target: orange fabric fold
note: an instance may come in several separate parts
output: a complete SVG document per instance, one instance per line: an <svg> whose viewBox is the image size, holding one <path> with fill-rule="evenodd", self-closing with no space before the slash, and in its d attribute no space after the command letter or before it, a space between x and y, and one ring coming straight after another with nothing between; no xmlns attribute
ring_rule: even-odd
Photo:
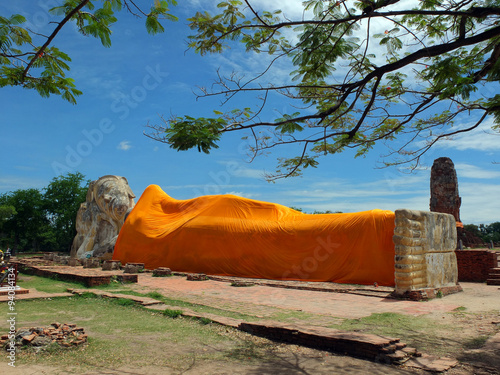
<svg viewBox="0 0 500 375"><path fill-rule="evenodd" d="M230 195L204 196L187 200L177 200L172 198L155 185L151 185L144 192L123 225L116 243L113 258L125 264L132 262L145 263L146 268L168 267L175 271L257 278L286 280L328 281L340 283L394 285L394 244L392 238L394 230L394 215L393 211L375 210L355 213L333 214L305 214L281 205L253 200Z"/></svg>

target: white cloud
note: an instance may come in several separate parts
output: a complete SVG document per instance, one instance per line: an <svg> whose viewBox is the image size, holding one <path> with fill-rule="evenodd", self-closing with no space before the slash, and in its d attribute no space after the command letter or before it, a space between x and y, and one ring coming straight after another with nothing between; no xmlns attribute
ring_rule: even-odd
<svg viewBox="0 0 500 375"><path fill-rule="evenodd" d="M461 215L460 213L461 219L466 224L470 223L477 224L483 223L485 224L500 221L500 200L498 199L499 185L495 184L467 183L462 183L459 187L459 193L462 198Z"/></svg>
<svg viewBox="0 0 500 375"><path fill-rule="evenodd" d="M239 161L219 161L218 163L225 166L226 170L218 173L210 172L209 174L212 178L217 180L216 176L223 174L227 175L226 179L232 176L237 177L252 178L256 179L263 180L266 172L261 169L249 168Z"/></svg>
<svg viewBox="0 0 500 375"><path fill-rule="evenodd" d="M271 11L279 9L282 10L284 16L288 18L299 19L303 18L304 12L303 0L274 0L272 3L267 0L255 0L251 2L257 11L262 9L264 10ZM310 14L307 15L310 16Z"/></svg>
<svg viewBox="0 0 500 375"><path fill-rule="evenodd" d="M287 191L287 195L295 197L302 202L324 201L330 199L346 198L373 199L376 197L382 197L397 196L413 194L429 194L428 184L429 178L428 173L424 173L417 175L401 176L403 175L387 172L384 179L363 183L356 183L346 180L337 180L313 184L310 189Z"/></svg>
<svg viewBox="0 0 500 375"><path fill-rule="evenodd" d="M307 212L328 210L332 211L355 212L377 209L393 210L404 208L419 210L429 210L430 193L429 188L429 173L421 173L417 175L405 175L387 172L383 179L369 182L358 183L343 179L338 179L319 183L311 184L309 188L286 191L282 193L279 199L284 205L302 208Z"/></svg>
<svg viewBox="0 0 500 375"><path fill-rule="evenodd" d="M424 176L415 176L396 178L392 181L382 180L359 184L340 180L328 183L317 184L322 187L315 186L311 189L291 190L280 195L276 200L285 205L299 207L308 212L326 210L348 212L356 212L377 209L395 210L403 208L429 211L430 194L428 186L428 174ZM461 220L465 223L479 224L500 221L500 200L498 200L499 185L495 184L473 183L464 182L459 184L459 192L462 199L462 205L460 211ZM466 165L469 170L469 176L476 178L493 178L491 172L472 166ZM458 163L458 167L464 170L463 165ZM393 185L393 190L384 187Z"/></svg>
<svg viewBox="0 0 500 375"><path fill-rule="evenodd" d="M244 167L240 167L231 174L236 177L241 177L258 179L263 180L264 178L265 172L264 170L249 168Z"/></svg>
<svg viewBox="0 0 500 375"><path fill-rule="evenodd" d="M376 209L381 209L394 211L402 208L427 211L429 210L429 198L426 194L412 197L396 199L392 198L385 198L359 197L350 198L348 201L342 200L336 200L331 202L318 204L319 203L304 205L296 204L292 205L298 207L305 209L307 211L322 211L329 210L334 212L338 211L345 212L358 212Z"/></svg>
<svg viewBox="0 0 500 375"><path fill-rule="evenodd" d="M492 117L486 120L479 126L475 129L436 143L434 147L457 149L461 151L468 150L491 151L500 151L500 133L491 129L494 124ZM462 125L455 130L465 129L472 126L474 124L472 123Z"/></svg>
<svg viewBox="0 0 500 375"><path fill-rule="evenodd" d="M480 179L487 179L500 178L500 167L495 170L488 170L480 168L476 166L464 163L460 163L455 165L457 172L457 177Z"/></svg>
<svg viewBox="0 0 500 375"><path fill-rule="evenodd" d="M0 192L4 192L13 191L21 189L29 189L31 188L40 189L48 185L49 182L34 178L13 176L5 176L0 178ZM22 169L21 167L17 169Z"/></svg>
<svg viewBox="0 0 500 375"><path fill-rule="evenodd" d="M125 141L127 140L120 142L118 146L117 145L117 149L125 151L127 151L132 147L130 143L130 141Z"/></svg>

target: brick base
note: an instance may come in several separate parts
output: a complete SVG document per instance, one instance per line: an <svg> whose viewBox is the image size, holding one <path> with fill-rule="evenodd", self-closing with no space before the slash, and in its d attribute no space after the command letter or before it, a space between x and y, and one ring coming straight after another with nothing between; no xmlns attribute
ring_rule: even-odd
<svg viewBox="0 0 500 375"><path fill-rule="evenodd" d="M430 288L407 291L403 294L397 294L394 292L390 295L396 298L417 301L427 300L437 298L452 294L464 291L460 285L444 287L436 288Z"/></svg>
<svg viewBox="0 0 500 375"><path fill-rule="evenodd" d="M484 249L473 249L471 250L457 250L456 252L458 268L458 280L466 282L486 282L488 278L490 270L498 266L497 255L495 251Z"/></svg>

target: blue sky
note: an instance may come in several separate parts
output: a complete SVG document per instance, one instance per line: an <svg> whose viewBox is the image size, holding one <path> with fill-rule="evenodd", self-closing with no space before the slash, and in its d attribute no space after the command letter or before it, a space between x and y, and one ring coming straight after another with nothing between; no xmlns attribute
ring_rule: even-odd
<svg viewBox="0 0 500 375"><path fill-rule="evenodd" d="M53 41L55 45L72 57L70 76L76 80L77 87L84 92L74 106L57 97L42 98L35 92L19 88L0 88L2 108L0 112L0 193L20 189L45 187L57 175L79 171L92 180L108 174L125 176L137 198L150 183L160 185L166 193L177 199L187 199L206 194L232 194L301 208L306 211L325 210L352 212L376 208L394 210L400 208L428 210L430 166L435 158L446 156L454 161L457 171L462 202L461 216L464 223L486 223L500 221L498 191L500 179L500 135L494 134L486 127L444 143L428 152L422 159L427 166L411 174L399 172L396 168L376 169L380 164L380 156L388 152L382 145L374 149L367 157L354 159L352 153L322 158L319 168L306 171L303 177L269 183L264 180L263 173L273 171L277 158L285 152L280 150L249 163L242 134L225 135L219 149L208 155L196 151L178 152L143 135L147 124L159 123L161 115L168 117L172 115L211 116L221 98L204 98L197 100L193 92L197 86L209 86L215 78L216 68L240 70L246 73L258 71L265 59L247 55L237 48L222 55L202 57L187 49L187 36L190 30L185 19L212 2L186 1L172 10L181 20L165 23L166 33L154 36L148 35L141 19L137 19L124 11L118 14L118 22L113 26L112 47L104 49L96 39L80 36L71 25ZM55 4L54 0L19 0L0 5L0 15L9 15L14 12L23 13L37 32L49 33L54 25L47 25L49 16L46 10ZM291 15L299 11L298 2L283 1L275 3ZM286 69L274 73L273 79L279 80L288 74ZM278 111L288 108L285 102L275 101L274 105ZM247 99L237 99L231 105L238 106ZM470 119L464 118L457 126L465 126Z"/></svg>

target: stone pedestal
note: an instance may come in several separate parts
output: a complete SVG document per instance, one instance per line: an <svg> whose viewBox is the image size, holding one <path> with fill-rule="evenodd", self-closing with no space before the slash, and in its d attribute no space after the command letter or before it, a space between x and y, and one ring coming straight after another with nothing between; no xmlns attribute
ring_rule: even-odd
<svg viewBox="0 0 500 375"><path fill-rule="evenodd" d="M170 268L162 267L156 268L158 269L153 270L152 276L155 277L167 277L172 275L172 272Z"/></svg>
<svg viewBox="0 0 500 375"><path fill-rule="evenodd" d="M68 262L68 265L72 267L80 266L80 264L81 264L79 260L75 258L70 258Z"/></svg>
<svg viewBox="0 0 500 375"><path fill-rule="evenodd" d="M70 256L58 255L53 255L52 260L56 263L64 265L67 265L70 259Z"/></svg>
<svg viewBox="0 0 500 375"><path fill-rule="evenodd" d="M188 274L187 276L187 280L192 281L203 281L208 280L208 278L206 274L201 273L199 274Z"/></svg>
<svg viewBox="0 0 500 375"><path fill-rule="evenodd" d="M87 258L83 260L83 268L98 268L102 265L100 265L100 260L96 258Z"/></svg>
<svg viewBox="0 0 500 375"><path fill-rule="evenodd" d="M121 263L120 261L112 260L106 260L103 262L102 269L103 270L120 270L121 268Z"/></svg>
<svg viewBox="0 0 500 375"><path fill-rule="evenodd" d="M53 253L45 253L44 255L44 259L47 260L48 260L52 261L54 257L55 254Z"/></svg>
<svg viewBox="0 0 500 375"><path fill-rule="evenodd" d="M456 240L456 223L453 215L431 212L408 210L395 210L395 216L396 226L393 238L395 246L395 294L402 296L411 292L420 291L430 289L424 295L433 295L432 290L441 289L441 294L445 294L449 291L456 292L462 289L457 287L458 283L458 276L457 259L455 254Z"/></svg>
<svg viewBox="0 0 500 375"><path fill-rule="evenodd" d="M125 265L124 272L125 273L139 273L144 272L144 263L128 263Z"/></svg>

